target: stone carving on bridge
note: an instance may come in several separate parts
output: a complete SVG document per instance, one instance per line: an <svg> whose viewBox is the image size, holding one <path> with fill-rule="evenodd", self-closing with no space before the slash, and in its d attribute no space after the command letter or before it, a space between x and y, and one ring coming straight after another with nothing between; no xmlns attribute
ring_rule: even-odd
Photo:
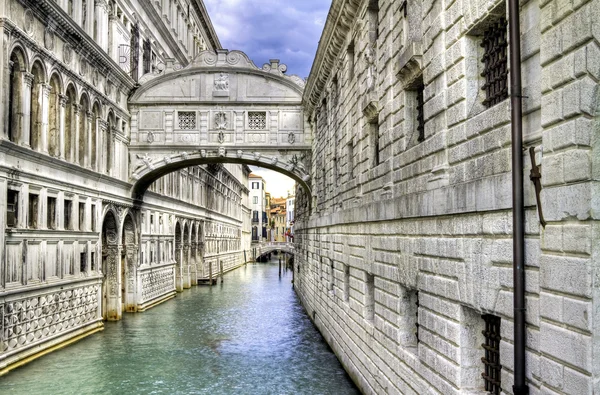
<svg viewBox="0 0 600 395"><path fill-rule="evenodd" d="M229 94L229 74L223 73L219 73L219 77L215 77L215 82L213 95L216 96L228 96Z"/></svg>
<svg viewBox="0 0 600 395"><path fill-rule="evenodd" d="M295 140L295 134L291 132L288 135L288 141L290 144L294 144Z"/></svg>
<svg viewBox="0 0 600 395"><path fill-rule="evenodd" d="M154 169L153 163L152 159L148 153L143 154L145 155L141 155L137 154L136 156L139 161L137 165L136 170L143 166L145 166L151 169Z"/></svg>
<svg viewBox="0 0 600 395"><path fill-rule="evenodd" d="M223 130L227 129L228 125L227 115L224 111L220 111L215 114L215 128L218 130Z"/></svg>

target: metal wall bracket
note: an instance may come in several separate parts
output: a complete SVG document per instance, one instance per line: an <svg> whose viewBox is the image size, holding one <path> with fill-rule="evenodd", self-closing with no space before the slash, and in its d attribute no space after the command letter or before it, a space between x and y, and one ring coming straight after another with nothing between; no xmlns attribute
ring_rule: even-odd
<svg viewBox="0 0 600 395"><path fill-rule="evenodd" d="M541 173L539 167L536 163L535 154L535 148L530 146L529 151L531 160L532 168L530 172L530 179L533 183L535 188L536 196L536 200L538 212L539 220L540 223L544 229L547 223L544 219L542 210L540 193L542 188L541 185Z"/></svg>

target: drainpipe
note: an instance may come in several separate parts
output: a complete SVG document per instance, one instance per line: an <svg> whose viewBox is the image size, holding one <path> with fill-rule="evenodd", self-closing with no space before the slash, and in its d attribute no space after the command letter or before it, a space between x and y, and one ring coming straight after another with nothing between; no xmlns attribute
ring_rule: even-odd
<svg viewBox="0 0 600 395"><path fill-rule="evenodd" d="M514 302L514 379L513 394L518 395L527 395L529 390L526 384L525 365L525 345L526 333L525 310L525 280L524 257L524 208L523 185L522 102L521 69L520 34L519 0L508 0L509 21L511 106L512 161L512 188L513 210L513 260Z"/></svg>

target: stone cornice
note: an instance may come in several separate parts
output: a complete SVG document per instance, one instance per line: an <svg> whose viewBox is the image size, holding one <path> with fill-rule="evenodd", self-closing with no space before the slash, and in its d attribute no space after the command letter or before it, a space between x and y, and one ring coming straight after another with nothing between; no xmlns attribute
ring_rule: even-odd
<svg viewBox="0 0 600 395"><path fill-rule="evenodd" d="M193 0L189 3L193 6L197 13L203 26L205 27L208 38L213 50L222 49L222 47L213 25L211 21L207 11L202 1L200 0Z"/></svg>
<svg viewBox="0 0 600 395"><path fill-rule="evenodd" d="M366 0L333 0L321 38L319 42L318 48L304 92L303 101L308 115L312 112L319 101L320 96L323 91L332 71L337 59L344 49L348 34L354 23L359 7Z"/></svg>
<svg viewBox="0 0 600 395"><path fill-rule="evenodd" d="M83 55L88 61L99 66L103 75L107 75L109 71L112 77L118 79L120 83L129 91L134 88L134 80L122 70L119 66L97 43L90 39L87 33L71 19L61 7L55 2L51 0L37 0L35 1L26 1L26 5L30 7L35 12L38 19L42 20L46 26L51 26L56 29L56 33L66 42L72 45L75 51Z"/></svg>
<svg viewBox="0 0 600 395"><path fill-rule="evenodd" d="M185 54L181 48L177 41L173 36L170 30L165 24L161 15L159 15L157 11L151 3L151 1L141 1L140 3L142 7L147 14L152 20L152 25L157 29L167 42L178 62L179 62L183 65L187 65L189 62Z"/></svg>

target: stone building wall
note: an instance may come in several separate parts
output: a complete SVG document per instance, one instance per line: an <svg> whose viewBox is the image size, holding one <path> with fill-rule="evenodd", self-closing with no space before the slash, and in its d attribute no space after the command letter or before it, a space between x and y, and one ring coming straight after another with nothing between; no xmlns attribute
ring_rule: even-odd
<svg viewBox="0 0 600 395"><path fill-rule="evenodd" d="M500 317L500 385L503 393L513 393L513 306L510 99L502 99L494 106L486 106L482 40L486 30L507 16L505 1L378 1L334 0L304 95L304 103L313 128L312 200L300 187L297 191L295 233L296 252L295 287L306 309L358 386L366 393L484 393L484 317ZM541 163L542 183L541 202L547 226L539 225L534 188L528 177L531 166L529 153L524 151L527 349L526 372L531 394L591 394L599 391L598 330L599 211L598 82L600 57L597 26L600 14L600 1L547 1L520 1L522 51L524 148L534 147L537 165ZM423 115L424 127L419 130L419 113Z"/></svg>
<svg viewBox="0 0 600 395"><path fill-rule="evenodd" d="M0 9L0 229L0 358L0 376L27 358L33 358L102 329L104 320L120 319L125 312L143 311L173 296L175 292L196 284L207 264L204 259L206 226L218 226L213 239L227 241L226 249L210 252L216 257L222 250L227 269L244 262L241 248L242 202L248 198L241 164L210 169L198 166L175 172L156 181L144 197L143 204L132 197L129 156L131 120L127 99L135 84L136 78L159 72L159 64L172 57L184 65L201 50L221 48L216 35L200 10L201 2L193 2L190 15L177 14L176 0L157 2L74 1L72 11L67 1L2 1ZM120 46L130 42L136 24L140 29L139 75L135 76L121 60ZM175 40L168 27L178 17L180 43ZM173 10L164 20L159 17L166 8ZM143 51L143 42L150 42L150 51Z"/></svg>

